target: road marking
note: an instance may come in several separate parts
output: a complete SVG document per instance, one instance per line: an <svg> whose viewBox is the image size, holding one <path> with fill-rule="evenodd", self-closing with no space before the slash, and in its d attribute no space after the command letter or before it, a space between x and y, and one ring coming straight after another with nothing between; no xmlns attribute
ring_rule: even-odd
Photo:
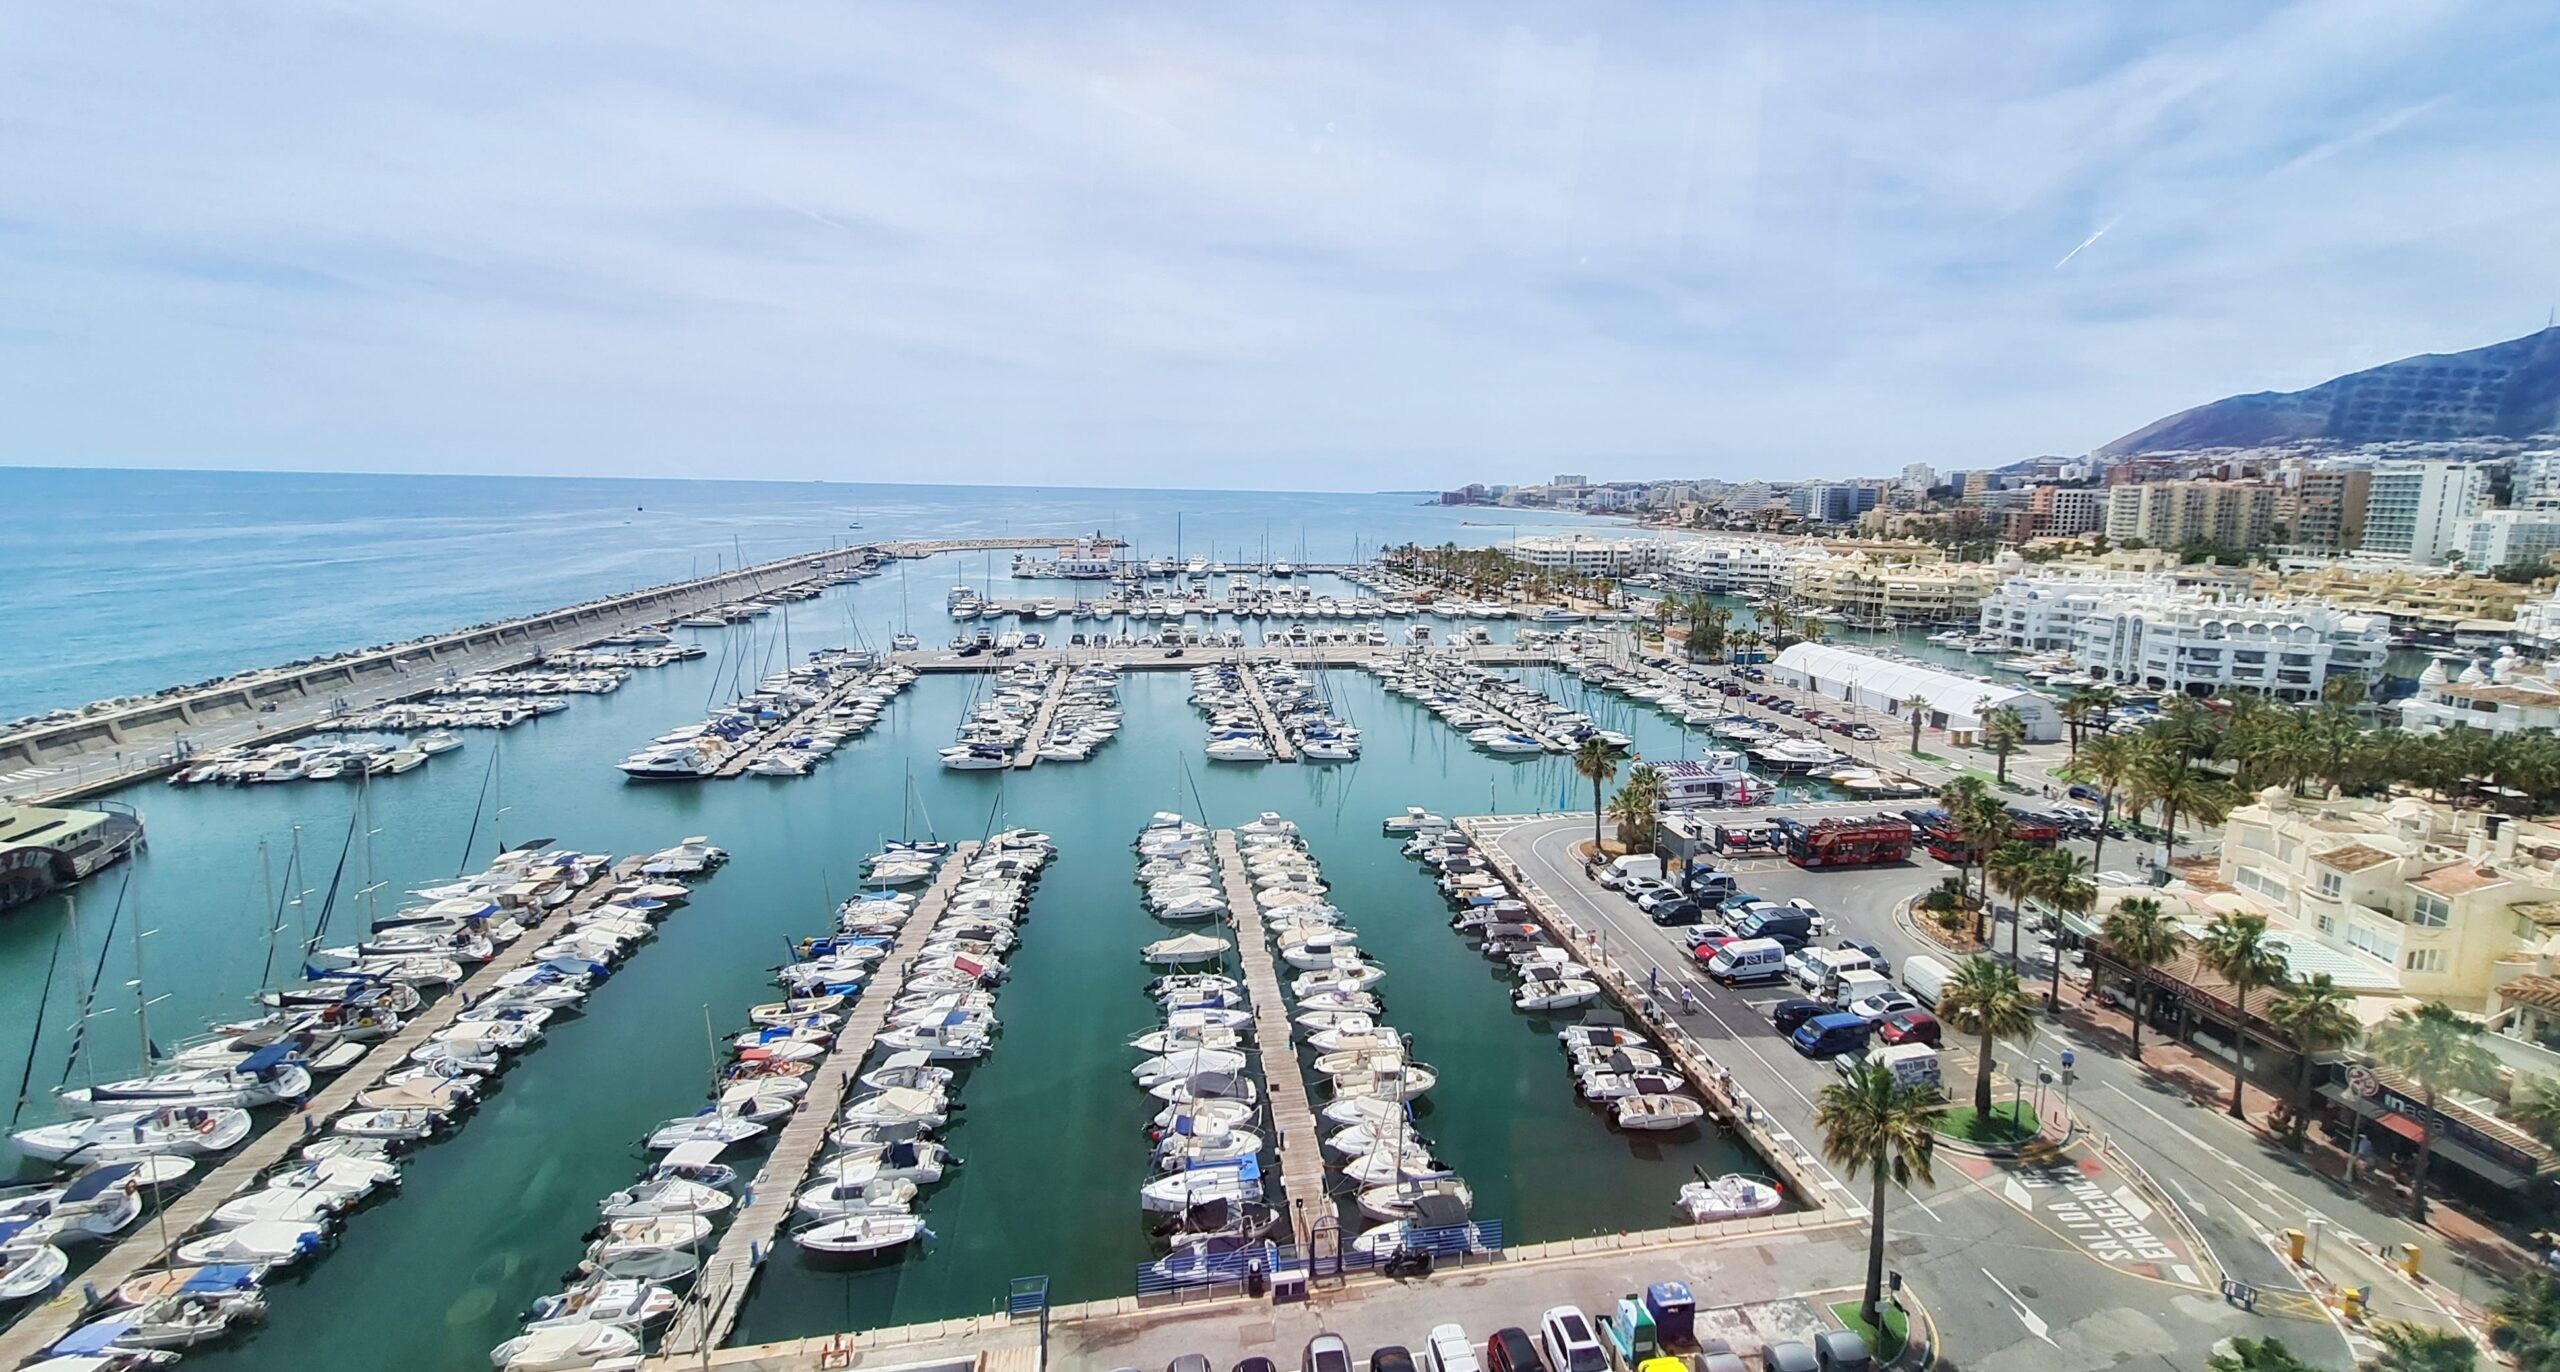
<svg viewBox="0 0 2560 1372"><path fill-rule="evenodd" d="M2132 1185L2128 1184L2116 1189L2111 1195L2120 1206L2137 1220L2146 1220L2154 1213L2154 1209L2138 1195Z"/></svg>
<svg viewBox="0 0 2560 1372"><path fill-rule="evenodd" d="M2190 1285L2200 1285L2198 1277L2192 1268L2182 1264L2173 1264L2171 1269L2173 1274L2181 1281Z"/></svg>
<svg viewBox="0 0 2560 1372"><path fill-rule="evenodd" d="M2013 1304L2015 1313L2030 1334L2052 1345L2056 1342L2050 1338L2048 1323L2037 1315L1987 1268L1982 1268L1983 1275Z"/></svg>
<svg viewBox="0 0 2560 1372"><path fill-rule="evenodd" d="M2231 1159L2205 1140L2172 1121L2115 1083L2110 1082L2107 1087L2195 1146L2228 1163Z"/></svg>
<svg viewBox="0 0 2560 1372"><path fill-rule="evenodd" d="M2034 1209L2032 1198L2024 1185L2013 1173L2005 1179L2002 1194L2007 1201L2022 1210L2030 1211Z"/></svg>

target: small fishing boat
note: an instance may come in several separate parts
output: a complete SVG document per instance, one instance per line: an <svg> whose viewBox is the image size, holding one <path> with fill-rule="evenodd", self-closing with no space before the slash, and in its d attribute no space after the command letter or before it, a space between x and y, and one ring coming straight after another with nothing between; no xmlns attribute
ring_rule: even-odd
<svg viewBox="0 0 2560 1372"><path fill-rule="evenodd" d="M830 1256L856 1256L883 1252L913 1242L926 1232L916 1216L906 1213L869 1211L815 1224L792 1232L793 1241L806 1251Z"/></svg>
<svg viewBox="0 0 2560 1372"><path fill-rule="evenodd" d="M600 1259L619 1253L660 1250L690 1250L707 1241L715 1227L706 1216L691 1214L672 1214L609 1220L590 1231L589 1256Z"/></svg>
<svg viewBox="0 0 2560 1372"><path fill-rule="evenodd" d="M1697 1123L1705 1113L1704 1104L1684 1094L1642 1093L1619 1098L1614 1103L1615 1119L1621 1128L1636 1131L1664 1131L1680 1129Z"/></svg>
<svg viewBox="0 0 2560 1372"><path fill-rule="evenodd" d="M767 1132L764 1124L733 1116L722 1115L707 1108L698 1114L669 1121L652 1132L643 1145L651 1152L668 1152L686 1144L709 1143L724 1146L739 1143Z"/></svg>
<svg viewBox="0 0 2560 1372"><path fill-rule="evenodd" d="M668 1215L709 1215L725 1210L733 1204L732 1198L719 1189L696 1181L667 1177L645 1180L607 1196L600 1204L600 1212L605 1219L626 1219Z"/></svg>
<svg viewBox="0 0 2560 1372"><path fill-rule="evenodd" d="M1737 1173L1707 1179L1702 1172L1699 1180L1682 1185L1676 1204L1680 1212L1694 1223L1707 1223L1772 1214L1784 1205L1783 1191L1777 1183L1766 1177Z"/></svg>
<svg viewBox="0 0 2560 1372"><path fill-rule="evenodd" d="M318 1250L326 1236L320 1224L271 1221L243 1225L181 1243L174 1252L179 1263L203 1266L245 1264L264 1270L288 1266Z"/></svg>
<svg viewBox="0 0 2560 1372"><path fill-rule="evenodd" d="M56 1288L70 1268L69 1257L59 1249L44 1243L27 1243L20 1237L25 1221L0 1222L0 1304L14 1304L48 1294Z"/></svg>
<svg viewBox="0 0 2560 1372"><path fill-rule="evenodd" d="M440 1126L444 1117L431 1110L420 1108L388 1108L351 1111L336 1118L331 1127L334 1132L358 1138L412 1141L426 1138Z"/></svg>
<svg viewBox="0 0 2560 1372"><path fill-rule="evenodd" d="M1580 978L1542 977L1525 982L1514 994L1514 1005L1521 1010L1541 1012L1574 1008L1591 1003L1599 997L1601 989L1596 982Z"/></svg>
<svg viewBox="0 0 2560 1372"><path fill-rule="evenodd" d="M1626 1073L1603 1068L1587 1068L1577 1074L1577 1091L1587 1100L1612 1101L1631 1096L1677 1094L1685 1088L1685 1080L1674 1073Z"/></svg>
<svg viewBox="0 0 2560 1372"><path fill-rule="evenodd" d="M616 1324L582 1320L559 1326L532 1330L498 1344L491 1352L491 1364L499 1372L575 1372L612 1360L637 1359L643 1345L633 1332Z"/></svg>
<svg viewBox="0 0 2560 1372"><path fill-rule="evenodd" d="M681 1302L673 1288L643 1280L598 1276L566 1291L537 1300L529 1310L525 1330L530 1332L590 1323L615 1326L635 1333L670 1318Z"/></svg>
<svg viewBox="0 0 2560 1372"><path fill-rule="evenodd" d="M858 1182L826 1178L798 1192L793 1203L796 1213L813 1220L836 1220L872 1213L905 1213L917 1196L917 1184L912 1180L874 1175Z"/></svg>
<svg viewBox="0 0 2560 1372"><path fill-rule="evenodd" d="M1461 1219L1472 1209L1472 1190L1463 1180L1452 1175L1411 1179L1365 1188L1358 1193L1357 1203L1363 1215L1379 1221L1417 1220L1427 1205L1439 1214L1452 1205Z"/></svg>
<svg viewBox="0 0 2560 1372"><path fill-rule="evenodd" d="M1142 950L1142 958L1155 965L1176 966L1217 960L1233 947L1227 940L1204 935L1181 935L1147 944Z"/></svg>

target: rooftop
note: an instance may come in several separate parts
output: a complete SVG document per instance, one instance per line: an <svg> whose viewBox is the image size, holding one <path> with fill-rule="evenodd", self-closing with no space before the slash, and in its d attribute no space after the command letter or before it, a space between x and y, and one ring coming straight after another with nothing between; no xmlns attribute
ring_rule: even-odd
<svg viewBox="0 0 2560 1372"><path fill-rule="evenodd" d="M2359 871L2394 860L2394 855L2362 844L2350 844L2314 855L2315 861L2345 872Z"/></svg>

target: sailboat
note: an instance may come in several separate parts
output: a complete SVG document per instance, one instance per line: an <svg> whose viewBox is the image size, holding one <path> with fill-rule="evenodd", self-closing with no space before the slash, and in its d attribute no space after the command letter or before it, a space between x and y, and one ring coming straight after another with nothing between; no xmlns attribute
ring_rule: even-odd
<svg viewBox="0 0 2560 1372"><path fill-rule="evenodd" d="M910 630L908 608L906 562L901 558L900 569L901 597L899 631L892 639L893 652L912 652L918 649L920 641Z"/></svg>

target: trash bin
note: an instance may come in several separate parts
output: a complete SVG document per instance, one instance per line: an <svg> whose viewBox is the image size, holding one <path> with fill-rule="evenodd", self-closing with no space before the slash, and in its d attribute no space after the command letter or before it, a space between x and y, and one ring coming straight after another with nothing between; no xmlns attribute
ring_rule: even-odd
<svg viewBox="0 0 2560 1372"><path fill-rule="evenodd" d="M1648 1285L1644 1305L1654 1323L1659 1340L1666 1347L1684 1347L1694 1342L1695 1320L1695 1300L1687 1284L1679 1282L1662 1282Z"/></svg>

